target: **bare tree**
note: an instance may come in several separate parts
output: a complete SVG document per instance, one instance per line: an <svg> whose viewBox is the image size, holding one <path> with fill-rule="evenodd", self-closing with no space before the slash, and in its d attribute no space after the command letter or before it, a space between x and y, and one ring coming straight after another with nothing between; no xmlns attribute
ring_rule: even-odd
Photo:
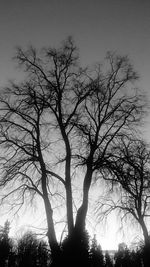
<svg viewBox="0 0 150 267"><path fill-rule="evenodd" d="M47 133L43 115L43 102L38 100L38 92L35 91L31 84L26 83L19 86L12 85L11 89L7 89L1 99L1 145L4 152L4 156L0 158L3 165L1 182L0 183L1 187L9 185L9 190L3 198L13 195L17 196L15 205L19 207L23 204L26 198L33 192L33 196L37 193L44 201L48 227L48 238L52 248L57 246L57 243L53 220L52 216L53 212L49 198L49 194L47 186L47 170L43 150L46 151L46 148L49 144L49 140L46 141L47 137Z"/></svg>
<svg viewBox="0 0 150 267"><path fill-rule="evenodd" d="M114 148L113 153L109 159L110 160L106 159L106 169L102 172L103 176L107 181L111 181L114 189L117 188L117 196L113 199L106 197L104 206L106 207L105 211L105 215L109 214L109 212L115 209L118 209L123 212L123 218L127 216L132 216L135 220L140 226L142 230L144 238L145 245L149 244L149 235L146 220L150 215L150 157L150 152L148 148L148 144L143 141L131 138L132 137L121 137L120 139Z"/></svg>
<svg viewBox="0 0 150 267"><path fill-rule="evenodd" d="M104 159L110 151L113 144L117 137L121 132L130 131L141 116L141 96L132 89L132 83L137 80L137 76L129 62L128 58L114 55L109 53L106 60L108 65L104 70L98 67L94 73L79 67L77 50L71 38L68 38L62 45L60 49L54 49L50 48L42 50L43 55L39 55L37 51L32 47L25 51L18 47L16 58L27 74L24 82L18 85L14 84L4 90L0 99L0 143L3 154L1 157L1 165L2 163L0 186L9 189L4 197L5 198L11 195L18 196L17 203L19 205L23 203L31 194L32 198L36 195L40 196L44 203L48 228L48 237L50 246L53 251L57 251L58 245L56 237L53 215L53 198L57 195L65 194L68 232L70 237L74 232L83 232L85 229L85 224L88 207L89 190L93 179L103 164ZM81 205L77 210L76 218L74 215L73 204L72 179L75 168L83 173L83 197ZM56 190L52 191L55 186Z"/></svg>
<svg viewBox="0 0 150 267"><path fill-rule="evenodd" d="M129 62L128 58L117 56L111 53L107 54L106 61L110 67L104 72L102 71L101 66L96 69L96 75L93 79L91 76L91 81L89 85L93 95L88 95L83 104L82 117L75 123L78 135L79 136L78 141L80 148L77 154L78 162L79 165L84 166L85 172L83 187L83 198L82 203L77 213L76 222L76 228L84 229L86 216L88 207L88 199L89 191L93 178L97 180L99 171L103 166L105 158L109 157L111 151L114 143L120 135L128 134L132 132L136 124L141 117L142 114L141 109L142 107L141 96L136 94L136 92L128 86L134 82L137 78L137 76Z"/></svg>
<svg viewBox="0 0 150 267"><path fill-rule="evenodd" d="M35 49L31 48L25 52L18 48L17 57L19 64L24 66L27 73L26 81L18 85L14 84L4 90L0 98L1 106L1 132L0 141L4 154L1 158L2 168L2 172L1 187L9 187L9 192L7 192L3 199L13 195L18 196L17 203L14 204L19 206L23 204L25 199L31 194L32 198L37 194L42 198L44 202L48 228L48 237L50 246L53 251L57 250L58 244L54 227L52 202L52 188L56 180L63 186L66 193L66 203L67 217L68 233L71 234L74 226L73 219L72 194L71 177L72 173L71 166L71 148L74 136L73 127L69 122L74 118L75 122L78 118L77 109L90 91L83 78L85 72L77 66L77 62L76 49L70 37L63 45L61 49L48 49L43 53L46 56L45 63L39 58ZM61 175L57 173L57 166L61 164Z"/></svg>

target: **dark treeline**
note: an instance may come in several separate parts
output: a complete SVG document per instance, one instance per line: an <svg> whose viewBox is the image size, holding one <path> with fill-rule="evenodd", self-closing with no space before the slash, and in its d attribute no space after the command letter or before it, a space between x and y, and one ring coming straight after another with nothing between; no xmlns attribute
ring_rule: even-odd
<svg viewBox="0 0 150 267"><path fill-rule="evenodd" d="M41 239L38 239L37 234L30 231L25 232L18 240L9 237L10 224L7 220L4 225L0 230L0 267L41 267L64 266L83 266L84 261L84 266L91 267L140 267L144 266L145 256L145 248L143 247L130 251L124 243L119 244L118 249L113 255L108 253L110 251L102 251L101 246L98 244L95 236L91 239L86 231L83 237L82 245L78 246L78 250L69 247L67 238L62 242L61 247L61 252L58 256L58 263L52 263L51 254L47 242ZM80 255L80 258L77 256Z"/></svg>

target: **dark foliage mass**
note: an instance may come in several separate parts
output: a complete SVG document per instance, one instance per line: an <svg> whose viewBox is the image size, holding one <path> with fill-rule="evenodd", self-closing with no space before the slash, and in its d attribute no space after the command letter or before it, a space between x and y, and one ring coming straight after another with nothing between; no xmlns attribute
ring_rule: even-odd
<svg viewBox="0 0 150 267"><path fill-rule="evenodd" d="M118 249L113 255L108 251L104 252L99 244L98 244L95 236L91 239L87 232L84 233L80 242L77 236L75 236L71 239L66 237L60 246L60 250L59 250L56 258L52 260L51 253L48 246L47 242L37 238L36 234L30 231L26 232L19 240L15 241L9 237L9 231L10 225L8 221L3 225L5 226L0 228L0 267L47 267L70 266L103 267L142 267L148 266L147 249L149 249L145 247L141 247L136 250L130 251L124 243L119 244Z"/></svg>
<svg viewBox="0 0 150 267"><path fill-rule="evenodd" d="M7 220L4 226L5 227L1 227L0 234L0 266L3 267L35 267L45 267L49 266L50 259L50 255L47 244L46 242L37 238L36 234L35 234L31 232L26 232L20 239L16 241L10 238L9 235L9 223Z"/></svg>

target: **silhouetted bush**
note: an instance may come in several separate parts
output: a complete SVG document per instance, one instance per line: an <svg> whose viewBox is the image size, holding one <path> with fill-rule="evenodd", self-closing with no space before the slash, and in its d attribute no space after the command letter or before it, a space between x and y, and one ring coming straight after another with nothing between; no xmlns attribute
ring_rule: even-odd
<svg viewBox="0 0 150 267"><path fill-rule="evenodd" d="M48 266L48 260L49 254L47 248L47 244L43 241L39 242L39 241L35 235L31 232L28 232L23 235L23 236L18 242L18 253L17 258L18 266L21 267L44 267Z"/></svg>

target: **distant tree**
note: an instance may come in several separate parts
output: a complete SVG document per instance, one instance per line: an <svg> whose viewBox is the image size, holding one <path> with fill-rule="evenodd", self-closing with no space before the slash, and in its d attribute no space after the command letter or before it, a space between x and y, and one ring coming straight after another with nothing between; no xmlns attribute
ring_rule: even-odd
<svg viewBox="0 0 150 267"><path fill-rule="evenodd" d="M118 246L118 251L115 255L115 267L131 267L130 253L125 243L120 243Z"/></svg>
<svg viewBox="0 0 150 267"><path fill-rule="evenodd" d="M104 258L101 247L99 247L101 246L97 244L96 236L94 236L92 240L92 242L90 250L90 257L91 267L103 267L104 265Z"/></svg>
<svg viewBox="0 0 150 267"><path fill-rule="evenodd" d="M9 221L6 221L4 225L4 227L1 227L0 232L0 265L1 267L5 267L8 263L9 262L9 258L12 252L12 241L9 237L10 224Z"/></svg>
<svg viewBox="0 0 150 267"><path fill-rule="evenodd" d="M130 137L121 137L114 148L113 153L110 159L106 162L107 166L107 170L103 172L104 179L111 181L114 189L117 189L117 193L116 200L106 199L106 207L108 205L108 209L106 208L106 212L113 211L111 210L117 209L123 212L123 216L129 216L135 220L140 226L143 232L144 240L146 245L150 246L150 240L149 236L146 222L146 218L150 217L150 208L149 204L150 196L150 151L147 144L143 141L134 139Z"/></svg>
<svg viewBox="0 0 150 267"><path fill-rule="evenodd" d="M113 144L120 133L125 131L129 133L141 116L142 103L140 94L134 90L130 90L134 83L138 78L127 57L118 56L112 53L108 53L106 59L106 64L103 68L99 66L93 71L81 68L78 63L78 54L72 38L68 38L59 49L49 48L41 51L45 54L40 54L32 47L25 51L18 47L16 58L20 65L24 68L26 75L25 80L19 84L12 84L1 92L0 103L0 145L4 155L0 159L3 166L0 182L0 187L6 190L3 197L3 201L8 197L14 197L15 207L17 209L29 199L33 199L37 195L42 200L44 204L48 230L47 235L52 255L57 261L60 250L56 235L56 231L54 221L55 212L54 208L57 203L65 206L69 240L74 240L74 236L78 236L81 244L83 235L86 227L86 218L88 210L89 196L89 192L93 179L99 177L97 174L103 165L104 158L111 150ZM76 179L82 168L82 176L83 174L82 198L75 214L73 207L73 184L75 172L76 167Z"/></svg>
<svg viewBox="0 0 150 267"><path fill-rule="evenodd" d="M131 251L127 248L128 247L123 245L126 243L120 243L118 247L118 251L115 255L115 267L142 267L149 266L144 264L143 257L140 249L135 250Z"/></svg>

